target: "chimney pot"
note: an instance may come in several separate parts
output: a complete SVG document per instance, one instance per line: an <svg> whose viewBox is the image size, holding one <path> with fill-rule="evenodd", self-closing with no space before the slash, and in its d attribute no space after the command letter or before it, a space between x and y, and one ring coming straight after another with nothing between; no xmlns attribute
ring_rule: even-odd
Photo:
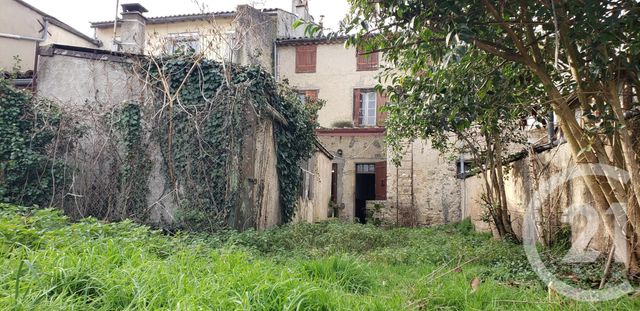
<svg viewBox="0 0 640 311"><path fill-rule="evenodd" d="M148 12L148 10L138 3L121 4L122 9L121 40L121 50L128 53L140 54L144 53L146 27L146 19L142 14Z"/></svg>
<svg viewBox="0 0 640 311"><path fill-rule="evenodd" d="M307 21L313 21L313 17L310 15L308 5L308 0L292 0L292 13L296 14L299 18L304 20Z"/></svg>

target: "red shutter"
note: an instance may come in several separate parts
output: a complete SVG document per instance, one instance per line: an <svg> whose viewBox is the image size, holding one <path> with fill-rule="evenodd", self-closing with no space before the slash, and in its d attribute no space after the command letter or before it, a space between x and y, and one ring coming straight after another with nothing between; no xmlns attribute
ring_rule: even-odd
<svg viewBox="0 0 640 311"><path fill-rule="evenodd" d="M387 177L387 161L382 161L384 162L379 162L375 163L375 196L376 200L387 200L387 191L386 187Z"/></svg>
<svg viewBox="0 0 640 311"><path fill-rule="evenodd" d="M357 70L360 71L364 71L377 70L379 67L379 54L378 52L370 53L366 54L368 53L362 54L359 50L357 53Z"/></svg>
<svg viewBox="0 0 640 311"><path fill-rule="evenodd" d="M387 101L386 97L382 94L381 93L377 93L376 100L376 125L379 126L384 126L384 122L386 118L387 114L386 112L382 112L382 107L384 107Z"/></svg>
<svg viewBox="0 0 640 311"><path fill-rule="evenodd" d="M305 92L305 96L309 98L314 101L318 99L318 90L308 90L306 91Z"/></svg>
<svg viewBox="0 0 640 311"><path fill-rule="evenodd" d="M361 103L361 91L360 89L356 89L354 90L353 111L353 123L354 127L356 127L360 126L360 122L361 118L360 117L362 104Z"/></svg>
<svg viewBox="0 0 640 311"><path fill-rule="evenodd" d="M317 48L314 44L309 46L296 46L296 73L312 73L316 72L316 62Z"/></svg>

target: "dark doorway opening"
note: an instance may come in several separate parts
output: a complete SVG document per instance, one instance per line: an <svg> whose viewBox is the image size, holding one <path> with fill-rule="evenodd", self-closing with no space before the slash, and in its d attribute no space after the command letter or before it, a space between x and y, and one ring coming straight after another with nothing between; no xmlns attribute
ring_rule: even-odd
<svg viewBox="0 0 640 311"><path fill-rule="evenodd" d="M355 216L360 223L366 223L366 200L376 200L376 195L375 191L376 185L375 164L371 163L372 164L356 164L356 172L355 195Z"/></svg>

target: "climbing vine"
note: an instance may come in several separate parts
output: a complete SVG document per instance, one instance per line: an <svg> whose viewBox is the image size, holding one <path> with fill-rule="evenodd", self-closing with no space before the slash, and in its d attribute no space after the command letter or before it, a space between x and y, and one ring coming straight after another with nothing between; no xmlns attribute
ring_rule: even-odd
<svg viewBox="0 0 640 311"><path fill-rule="evenodd" d="M50 103L34 99L30 92L16 89L7 80L0 78L0 202L9 202L30 205L48 206L58 186L63 183L64 175L64 167L61 161L53 159L50 154L55 147L55 140L60 128L61 114L57 108Z"/></svg>
<svg viewBox="0 0 640 311"><path fill-rule="evenodd" d="M147 154L146 150L148 146L145 142L143 132L141 109L140 104L128 102L114 113L113 118L114 128L119 135L118 140L120 143L124 156L119 168L118 176L119 206L121 210L119 212L121 218L134 218L140 220L146 220L148 216L147 200L147 195L149 191L148 182L149 173L151 168L151 162Z"/></svg>
<svg viewBox="0 0 640 311"><path fill-rule="evenodd" d="M164 172L175 197L180 204L179 216L186 229L213 231L228 227L235 227L246 215L243 189L252 176L243 176L241 165L246 152L244 139L252 125L251 118L274 117L274 129L277 145L277 165L282 216L285 221L289 221L295 212L302 175L298 164L310 157L315 137L315 115L318 105L303 105L293 90L283 85L279 86L271 76L259 67L246 67L212 61L192 55L182 54L170 57L152 58L142 65L141 69L152 83L156 96L154 103L155 114L153 138L159 143L164 163Z"/></svg>

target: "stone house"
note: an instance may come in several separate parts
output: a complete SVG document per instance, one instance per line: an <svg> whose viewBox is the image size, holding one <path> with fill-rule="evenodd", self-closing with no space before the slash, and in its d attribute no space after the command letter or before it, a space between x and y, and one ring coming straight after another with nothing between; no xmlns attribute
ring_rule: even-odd
<svg viewBox="0 0 640 311"><path fill-rule="evenodd" d="M146 17L147 10L138 3L122 4L122 18L115 21L92 22L96 39L103 41L111 50L150 55L165 53L171 54L180 50L191 50L204 53L207 58L245 64L257 64L271 72L273 68L273 42L275 38L302 35L303 29L293 29L292 24L298 17L311 20L306 2L299 4L300 0L294 0L292 4L295 14L279 9L256 9L248 5L239 5L235 11L210 12L154 17Z"/></svg>
<svg viewBox="0 0 640 311"><path fill-rule="evenodd" d="M319 111L318 119L320 126L317 132L320 141L334 155L332 171L332 201L340 207L338 215L343 219L366 222L368 217L373 217L384 223L410 226L440 224L461 220L461 181L456 178L456 162L446 158L429 146L427 142L418 141L408 144L400 167L394 165L384 143L385 131L384 122L385 114L381 109L387 102L385 96L375 91L381 69L382 54L374 53L366 55L358 53L357 49L344 47L344 38L317 38L294 37L277 39L276 44L276 75L279 80L288 82L299 91L301 97L319 98L326 101L326 105Z"/></svg>

